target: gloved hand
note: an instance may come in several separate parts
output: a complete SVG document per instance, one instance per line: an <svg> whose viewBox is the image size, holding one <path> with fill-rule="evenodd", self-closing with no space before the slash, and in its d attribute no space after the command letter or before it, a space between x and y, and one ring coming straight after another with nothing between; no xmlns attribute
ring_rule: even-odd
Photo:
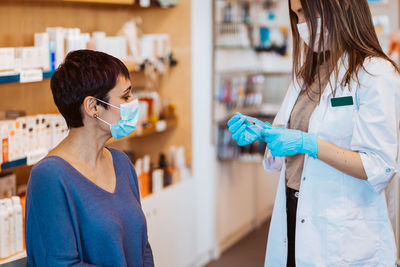
<svg viewBox="0 0 400 267"><path fill-rule="evenodd" d="M258 140L262 140L263 132L264 128L272 127L268 122L263 122L255 118L249 117L250 116L245 116L240 113L236 113L228 122L229 131L233 134L233 139L237 142L239 146L244 146L252 143ZM253 122L257 125L255 125L249 121Z"/></svg>
<svg viewBox="0 0 400 267"><path fill-rule="evenodd" d="M278 157L289 156L299 154L307 154L313 157L313 158L317 158L317 138L315 134L303 132L303 131L288 129L273 127L268 129L264 129L262 139L267 142L267 146L270 150L272 155Z"/></svg>

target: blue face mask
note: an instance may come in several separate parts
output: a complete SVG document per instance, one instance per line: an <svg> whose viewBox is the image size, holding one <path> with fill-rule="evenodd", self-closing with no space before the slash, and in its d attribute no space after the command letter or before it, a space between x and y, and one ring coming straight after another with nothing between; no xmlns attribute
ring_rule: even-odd
<svg viewBox="0 0 400 267"><path fill-rule="evenodd" d="M111 133L114 139L116 139L127 136L133 132L134 132L137 126L138 121L139 117L139 103L138 98L130 102L125 104L121 104L120 107L115 106L106 102L96 98L98 101L110 106L116 108L120 110L121 120L116 124L111 124L105 121L97 116L96 118L110 126Z"/></svg>

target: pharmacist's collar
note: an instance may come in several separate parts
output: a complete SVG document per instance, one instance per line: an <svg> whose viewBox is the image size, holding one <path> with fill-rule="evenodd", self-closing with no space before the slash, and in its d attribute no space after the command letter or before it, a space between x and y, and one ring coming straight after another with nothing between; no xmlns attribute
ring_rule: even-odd
<svg viewBox="0 0 400 267"><path fill-rule="evenodd" d="M322 99L326 99L330 97L333 94L332 89L330 86L336 87L336 91L341 90L341 82L343 79L345 75L348 68L348 54L346 51L338 61L337 65L339 72L336 80L336 76L334 70L330 75L329 81L321 97ZM301 79L297 80L295 76L294 84L295 82L295 88L297 92L300 92L302 87L301 82L302 84Z"/></svg>

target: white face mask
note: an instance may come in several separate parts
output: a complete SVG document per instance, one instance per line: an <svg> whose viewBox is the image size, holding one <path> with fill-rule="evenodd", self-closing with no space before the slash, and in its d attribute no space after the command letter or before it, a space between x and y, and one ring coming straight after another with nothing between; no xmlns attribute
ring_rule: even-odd
<svg viewBox="0 0 400 267"><path fill-rule="evenodd" d="M309 47L310 47L310 43L309 45L311 34L309 31L308 26L306 22L298 24L297 25L298 31L300 36L307 45ZM312 48L314 52L322 52L323 47L320 48L322 49L318 49L319 44L321 37L321 26L322 22L321 18L317 18L317 26L316 37L314 45ZM328 32L325 28L325 36L324 45L326 51L328 47L327 41L328 37Z"/></svg>

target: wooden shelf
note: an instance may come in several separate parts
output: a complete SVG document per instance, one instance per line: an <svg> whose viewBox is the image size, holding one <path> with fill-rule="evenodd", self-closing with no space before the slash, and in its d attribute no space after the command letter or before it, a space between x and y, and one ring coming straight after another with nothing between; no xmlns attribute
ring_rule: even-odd
<svg viewBox="0 0 400 267"><path fill-rule="evenodd" d="M23 259L27 257L26 251L22 251L22 252L16 254L10 257L3 259L0 260L0 265L1 265L14 262L15 261L17 261Z"/></svg>
<svg viewBox="0 0 400 267"><path fill-rule="evenodd" d="M165 120L158 121L158 127L157 128L156 124L151 124L147 127L143 129L140 133L136 131L130 135L116 140L111 139L111 140L106 143L110 144L124 140L146 136L164 132L172 128L176 127L178 121L176 117L174 117L169 119ZM28 160L27 157L16 160L7 162L0 164L0 172L16 167L21 166L27 165ZM159 127L162 126L164 127Z"/></svg>
<svg viewBox="0 0 400 267"><path fill-rule="evenodd" d="M20 166L27 165L27 157L24 158L12 161L7 162L0 164L0 172L4 171L5 170Z"/></svg>
<svg viewBox="0 0 400 267"><path fill-rule="evenodd" d="M5 83L10 83L19 82L20 80L20 74L14 74L16 75L0 76L0 84ZM50 72L43 72L43 79L50 79L51 77L54 73L53 71L48 71Z"/></svg>
<svg viewBox="0 0 400 267"><path fill-rule="evenodd" d="M135 0L62 0L65 2L73 2L88 3L105 4L110 4L127 5L131 5L135 3Z"/></svg>
<svg viewBox="0 0 400 267"><path fill-rule="evenodd" d="M177 118L173 117L165 120L162 120L156 123L164 123L165 121L165 127L161 128L162 129L157 129L156 124L150 124L147 128L143 128L141 132L136 131L130 135L129 136L118 139L117 140L111 139L107 142L107 144L111 144L117 142L118 142L129 139L134 138L142 137L151 135L164 132L168 130L177 126L178 122Z"/></svg>
<svg viewBox="0 0 400 267"><path fill-rule="evenodd" d="M1 76L0 74L0 84L9 83L16 83L20 82L20 74L14 74L12 75L7 75ZM140 66L134 64L124 63L130 73L142 73L145 71L141 69L140 70ZM50 71L46 72L43 72L43 79L50 79L54 73L54 71Z"/></svg>
<svg viewBox="0 0 400 267"><path fill-rule="evenodd" d="M153 3L151 3L150 6L146 7L143 7L138 4L139 0L60 0L63 2L78 3L97 4L116 5L124 5L142 8L170 8L175 6L176 5L168 6L164 6L166 7Z"/></svg>

